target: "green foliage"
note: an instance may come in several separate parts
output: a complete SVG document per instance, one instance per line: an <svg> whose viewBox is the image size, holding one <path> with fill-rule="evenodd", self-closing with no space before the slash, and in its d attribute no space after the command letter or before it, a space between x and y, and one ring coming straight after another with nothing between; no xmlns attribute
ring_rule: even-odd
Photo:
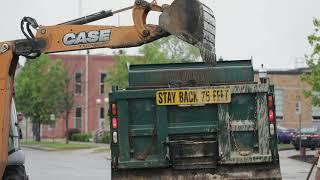
<svg viewBox="0 0 320 180"><path fill-rule="evenodd" d="M118 86L125 89L128 85L128 64L157 64L170 63L189 62L196 61L200 58L200 54L198 49L180 40L173 36L163 38L153 42L145 45L140 48L139 51L143 56L128 56L124 54L118 54L115 56L116 62L113 69L108 76L107 82L113 86Z"/></svg>
<svg viewBox="0 0 320 180"><path fill-rule="evenodd" d="M15 98L17 106L18 111L23 112L25 116L30 117L32 121L40 126L40 124L48 124L52 123L50 119L50 115L54 114L57 120L61 116L64 111L66 86L68 86L68 74L66 68L65 70L60 60L53 64L47 55L42 55L36 59L27 61L21 72L17 75L15 83Z"/></svg>
<svg viewBox="0 0 320 180"><path fill-rule="evenodd" d="M111 141L110 132L104 132L104 133L101 137L97 137L96 142L99 143L104 143L109 144Z"/></svg>
<svg viewBox="0 0 320 180"><path fill-rule="evenodd" d="M67 139L68 137L70 141L71 139L72 135L76 134L81 133L80 129L74 128L70 128L72 129L68 129L67 132Z"/></svg>
<svg viewBox="0 0 320 180"><path fill-rule="evenodd" d="M311 97L312 99L312 103L315 107L320 105L320 55L320 20L316 19L314 19L313 24L314 24L315 32L309 36L308 37L308 41L312 48L313 48L313 52L309 55L306 55L307 62L312 72L301 75L301 79L311 85L311 90L306 90L305 92L305 96L307 97Z"/></svg>
<svg viewBox="0 0 320 180"><path fill-rule="evenodd" d="M163 52L166 57L167 58L174 62L192 62L196 61L200 59L200 54L199 49L181 40L174 36L170 36L168 37L162 38L156 41L151 44L157 51L159 51Z"/></svg>
<svg viewBox="0 0 320 180"><path fill-rule="evenodd" d="M89 141L92 137L93 136L89 133L75 133L77 134L73 134L71 137L72 142L73 141L84 142L89 142Z"/></svg>

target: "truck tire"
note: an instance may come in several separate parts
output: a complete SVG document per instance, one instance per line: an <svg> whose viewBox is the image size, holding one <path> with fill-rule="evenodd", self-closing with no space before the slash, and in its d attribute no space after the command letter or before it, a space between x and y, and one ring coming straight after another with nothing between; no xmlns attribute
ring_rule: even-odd
<svg viewBox="0 0 320 180"><path fill-rule="evenodd" d="M28 175L27 177L24 165L11 165L6 167L3 177L3 180L28 180Z"/></svg>

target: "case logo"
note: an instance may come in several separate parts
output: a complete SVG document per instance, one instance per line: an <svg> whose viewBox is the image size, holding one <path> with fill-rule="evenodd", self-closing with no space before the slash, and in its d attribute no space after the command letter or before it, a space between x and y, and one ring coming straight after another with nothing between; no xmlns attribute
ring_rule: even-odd
<svg viewBox="0 0 320 180"><path fill-rule="evenodd" d="M80 32L76 34L74 33L69 33L64 35L63 40L64 45L68 46L75 45L92 43L105 42L109 41L111 36L111 30L109 29L105 30L93 31L84 32Z"/></svg>

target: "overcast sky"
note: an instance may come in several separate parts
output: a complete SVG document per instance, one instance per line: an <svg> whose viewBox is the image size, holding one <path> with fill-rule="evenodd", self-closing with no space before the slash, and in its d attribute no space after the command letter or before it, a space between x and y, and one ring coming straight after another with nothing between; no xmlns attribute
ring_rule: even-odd
<svg viewBox="0 0 320 180"><path fill-rule="evenodd" d="M320 18L320 0L226 0L202 0L205 4L214 10L217 24L216 41L217 57L221 56L225 59L249 59L252 55L255 68L263 63L268 68L293 68L295 65L295 60L303 57L305 53L309 52L310 48L307 42L307 36L313 32L312 18L316 17ZM79 0L56 0L52 1L46 0L3 0L0 9L0 28L1 26L0 41L23 38L20 28L20 21L23 16L29 16L33 17L42 25L52 25L79 17ZM116 10L133 4L135 0L82 0L82 6L81 10L83 15L93 13L98 11L111 9ZM120 25L128 25L132 24L130 11L120 14ZM96 24L114 25L118 25L118 15L111 18L97 22ZM148 21L156 24L157 18L153 14ZM173 0L158 0L159 4L167 3L170 4ZM96 52L110 54L112 50L94 51ZM130 49L129 53L136 53L136 49Z"/></svg>

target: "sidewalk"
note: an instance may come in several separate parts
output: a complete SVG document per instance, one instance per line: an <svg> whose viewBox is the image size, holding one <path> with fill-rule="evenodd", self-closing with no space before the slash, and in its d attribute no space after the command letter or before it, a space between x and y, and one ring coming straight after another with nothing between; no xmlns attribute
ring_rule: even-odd
<svg viewBox="0 0 320 180"><path fill-rule="evenodd" d="M295 160L288 158L288 157L299 154L299 151L293 150L287 150L285 151L279 151L280 159L280 164L282 176L283 180L295 180L293 179L299 180L305 180L310 170L312 165L308 163L300 162L302 161ZM315 167L310 177L310 180L314 180L315 176L316 167ZM307 155L311 155L315 154L315 151L310 151L310 150L306 152Z"/></svg>

